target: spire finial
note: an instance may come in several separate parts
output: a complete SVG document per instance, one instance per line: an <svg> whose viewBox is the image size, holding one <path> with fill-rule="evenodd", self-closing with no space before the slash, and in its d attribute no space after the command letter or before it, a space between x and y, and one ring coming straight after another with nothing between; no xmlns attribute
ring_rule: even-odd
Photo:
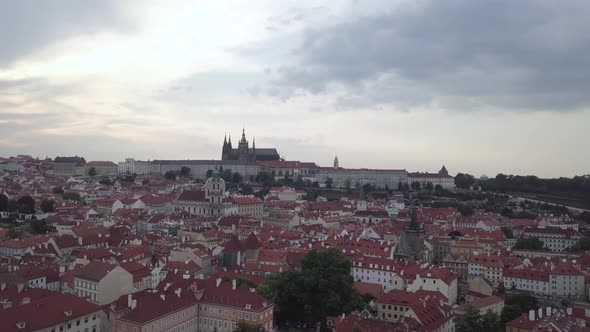
<svg viewBox="0 0 590 332"><path fill-rule="evenodd" d="M253 136L253 143L252 148L255 148L255 136Z"/></svg>

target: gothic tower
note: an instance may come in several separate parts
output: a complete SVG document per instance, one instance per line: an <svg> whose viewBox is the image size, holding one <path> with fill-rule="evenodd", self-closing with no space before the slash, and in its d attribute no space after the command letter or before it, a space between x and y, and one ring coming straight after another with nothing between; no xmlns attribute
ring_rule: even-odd
<svg viewBox="0 0 590 332"><path fill-rule="evenodd" d="M339 160L337 154L334 159L333 166L334 164L334 168L339 168Z"/></svg>
<svg viewBox="0 0 590 332"><path fill-rule="evenodd" d="M238 147L238 159L241 161L248 161L248 157L249 145L248 140L247 142L245 134L245 130L243 127L243 131L241 139L239 142Z"/></svg>

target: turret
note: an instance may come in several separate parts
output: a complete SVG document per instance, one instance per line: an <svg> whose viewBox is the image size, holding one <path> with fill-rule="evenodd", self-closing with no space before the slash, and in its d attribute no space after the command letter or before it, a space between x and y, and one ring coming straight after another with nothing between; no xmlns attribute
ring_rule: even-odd
<svg viewBox="0 0 590 332"><path fill-rule="evenodd" d="M333 166L334 164L334 168L339 168L339 160L337 154L334 159Z"/></svg>

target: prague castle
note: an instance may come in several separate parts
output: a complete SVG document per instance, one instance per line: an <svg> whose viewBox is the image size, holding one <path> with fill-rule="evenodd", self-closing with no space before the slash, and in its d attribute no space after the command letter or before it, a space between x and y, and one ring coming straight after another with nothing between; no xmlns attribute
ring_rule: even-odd
<svg viewBox="0 0 590 332"><path fill-rule="evenodd" d="M254 138L251 149L245 135L245 131L243 128L242 136L237 148L233 148L230 134L229 140L225 136L222 149L222 156L221 160L225 161L228 160L236 160L244 162L253 163L257 161L266 161L281 160L276 148L256 148Z"/></svg>

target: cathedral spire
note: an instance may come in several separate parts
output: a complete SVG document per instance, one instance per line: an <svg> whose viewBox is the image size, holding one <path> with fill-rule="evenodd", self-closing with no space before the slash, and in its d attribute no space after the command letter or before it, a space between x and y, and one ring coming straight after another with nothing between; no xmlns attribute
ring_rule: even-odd
<svg viewBox="0 0 590 332"><path fill-rule="evenodd" d="M243 128L242 136L240 142L240 144L247 144L247 142L245 134L245 128Z"/></svg>
<svg viewBox="0 0 590 332"><path fill-rule="evenodd" d="M227 133L225 133L224 136L224 147L227 143Z"/></svg>
<svg viewBox="0 0 590 332"><path fill-rule="evenodd" d="M255 138L253 135L253 143L252 148L255 149Z"/></svg>
<svg viewBox="0 0 590 332"><path fill-rule="evenodd" d="M229 134L228 145L231 149L232 142L231 144L231 134Z"/></svg>

